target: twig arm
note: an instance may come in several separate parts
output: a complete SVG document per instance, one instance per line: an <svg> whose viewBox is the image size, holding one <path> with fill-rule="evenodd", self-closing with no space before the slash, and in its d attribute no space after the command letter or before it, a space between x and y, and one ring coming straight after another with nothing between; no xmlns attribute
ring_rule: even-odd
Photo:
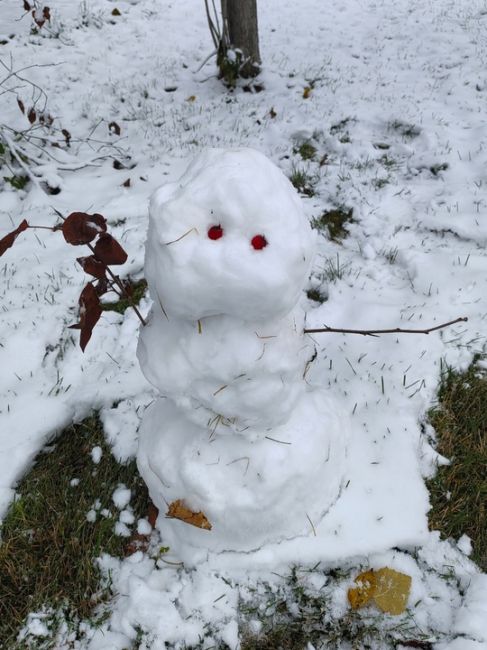
<svg viewBox="0 0 487 650"><path fill-rule="evenodd" d="M468 317L459 317L459 318L429 328L421 329L413 329L393 328L387 329L365 330L354 329L334 328L326 326L322 328L304 329L304 333L308 334L315 333L323 333L328 332L354 334L365 336L378 336L382 334L400 333L417 334L428 334L431 332L445 328L460 322L468 322Z"/></svg>

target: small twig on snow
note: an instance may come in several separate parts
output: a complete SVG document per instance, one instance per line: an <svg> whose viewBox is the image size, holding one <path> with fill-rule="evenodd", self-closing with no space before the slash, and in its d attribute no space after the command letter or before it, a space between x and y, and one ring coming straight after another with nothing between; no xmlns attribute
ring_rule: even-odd
<svg viewBox="0 0 487 650"><path fill-rule="evenodd" d="M334 328L326 326L322 328L304 329L304 333L308 334L315 333L322 333L329 332L355 334L366 336L374 336L376 337L382 334L397 333L426 334L452 325L461 322L468 322L468 317L459 317L457 319L428 328L422 329L411 329L395 328L385 329L369 330Z"/></svg>

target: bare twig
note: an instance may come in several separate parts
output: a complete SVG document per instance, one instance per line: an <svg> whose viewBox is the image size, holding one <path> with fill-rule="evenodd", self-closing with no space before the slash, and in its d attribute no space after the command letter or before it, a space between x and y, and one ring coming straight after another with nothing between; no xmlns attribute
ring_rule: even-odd
<svg viewBox="0 0 487 650"><path fill-rule="evenodd" d="M128 299L130 305L136 314L140 321L144 327L147 323L143 317L135 304L133 303L132 298L127 291L125 287L119 277L113 273L111 269L106 265L106 272L111 277L112 282L121 290L121 295ZM87 245L88 247L96 258L95 248L89 242Z"/></svg>
<svg viewBox="0 0 487 650"><path fill-rule="evenodd" d="M459 317L457 319L428 328L422 329L413 329L393 328L387 329L367 330L336 328L326 326L322 328L304 329L304 333L308 334L315 333L333 332L338 333L356 334L364 336L372 336L376 337L382 334L398 333L427 334L434 331L439 330L460 322L468 322L468 317Z"/></svg>

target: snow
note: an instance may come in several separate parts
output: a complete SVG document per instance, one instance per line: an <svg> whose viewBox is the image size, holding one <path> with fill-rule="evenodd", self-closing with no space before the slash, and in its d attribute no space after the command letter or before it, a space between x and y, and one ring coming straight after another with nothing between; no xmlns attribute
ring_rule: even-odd
<svg viewBox="0 0 487 650"><path fill-rule="evenodd" d="M145 273L154 303L161 305L170 320L175 317L195 321L210 316L224 314L252 322L260 322L288 314L297 301L307 277L314 250L315 233L311 230L296 192L281 170L259 152L248 148L234 149L207 149L193 160L184 174L176 183L164 185L152 195L146 250ZM250 243L259 234L269 242L262 250L255 250ZM221 226L223 236L213 241L208 235L209 228Z"/></svg>
<svg viewBox="0 0 487 650"><path fill-rule="evenodd" d="M91 451L91 456L94 464L99 464L102 456L102 450L100 446L95 446Z"/></svg>
<svg viewBox="0 0 487 650"><path fill-rule="evenodd" d="M215 551L237 551L238 558L218 556L214 558L215 565L259 562L259 554L276 553L277 544L286 539L304 535L292 545L306 548L307 537L328 509L335 503L342 485L345 461L347 433L336 407L322 390L303 394L290 418L285 424L268 429L252 428L252 436L227 434L211 436L211 428L195 425L169 400L160 399L147 412L141 428L138 466L156 506L165 514L167 504L182 498L193 512L203 511L213 527L211 532L160 516L158 522L163 537L189 567L196 565L206 556L207 547ZM266 547L252 556L247 551L258 549L269 541L273 543L272 552ZM281 543L276 558L286 551ZM318 545L326 544L326 540L320 537Z"/></svg>
<svg viewBox="0 0 487 650"><path fill-rule="evenodd" d="M138 534L143 535L150 535L152 531L152 527L150 524L147 519L138 519L137 526L137 530Z"/></svg>
<svg viewBox="0 0 487 650"><path fill-rule="evenodd" d="M224 639L234 644L239 603L260 591L265 609L265 583L279 591L278 571L284 576L295 559L305 568L321 565L307 578L328 597L330 618L338 619L347 612L346 590L362 567L387 565L413 576L410 616L431 633L436 650L475 650L486 647L486 580L456 545L427 530L428 495L423 481L443 459L434 452L432 433L421 426L434 398L441 370L447 363L460 370L485 348L486 280L485 164L486 17L484 0L398 3L391 0L347 0L319 10L313 0L259 2L263 93L225 92L214 74L213 60L197 70L212 49L202 2L118 2L122 16L115 19L101 0L83 6L66 0L49 2L59 36L29 35L30 23L17 0L2 0L0 12L1 60L12 57L16 66L56 64L23 72L47 92L50 111L73 136L72 146L56 152L61 164L45 161L42 177L62 188L60 194L46 195L38 185L16 191L0 179L0 237L26 218L34 225L55 223L53 207L66 214L76 209L102 213L130 255L120 274L142 277L149 196L163 184L172 189L192 159L208 147L257 149L288 176L297 167L312 177L316 195L299 201L310 220L334 207L353 208L353 221L341 246L321 235L309 285L328 298L321 306L302 299L307 327L421 327L468 315L469 321L427 336L365 338L326 333L312 337L319 353L305 376L350 422L347 468L340 498L322 521L309 526L306 536L265 546L248 554L203 552L195 569L169 565L163 561L179 562L177 543L157 561L141 551L125 559L105 558L100 561L114 583L111 614L100 630L87 629L80 648L127 648L142 629L146 648ZM141 373L136 356L139 321L129 309L123 316L105 311L83 356L68 325L76 321L76 304L85 279L74 259L86 250L68 248L58 233L26 231L3 257L0 272L0 513L4 513L19 481L40 448L66 426L99 409L109 442L119 460L134 458L142 413L157 394ZM196 315L208 293L193 292L194 314L188 314L176 277L169 287L162 276L158 279L180 321ZM0 122L19 130L27 125L10 93L0 95ZM107 151L127 166L118 172L109 159L69 173L58 167L79 166ZM195 225L194 212L183 211L172 224L174 240ZM165 249L175 260L199 240L194 231ZM303 162L293 150L306 140L318 149L315 160ZM289 351L279 360L291 375L302 360ZM33 614L25 624L33 637L45 620ZM251 274L258 255L271 251L272 237L263 252L248 248ZM183 364L172 346L160 364ZM122 129L122 139L108 134L107 124L115 119ZM170 393L169 380L151 376L159 392ZM327 569L338 566L346 575L341 581L327 578ZM194 256L193 281L202 281L201 258ZM268 296L272 314L286 291ZM150 547L169 543L154 530ZM251 191L241 199L261 213ZM229 319L243 316L235 299ZM231 342L237 359L242 333ZM226 467L229 471L246 470L242 461ZM152 306L148 297L140 305L145 315ZM265 191L266 178L257 177L255 185ZM198 221L201 239L210 223ZM190 333L174 328L175 340ZM285 453L286 447L273 442L275 452ZM30 89L19 90L28 105ZM304 87L312 87L308 100L303 98ZM224 242L204 240L205 248ZM294 396L283 394L286 407ZM387 620L375 621L384 630Z"/></svg>
<svg viewBox="0 0 487 650"><path fill-rule="evenodd" d="M119 485L112 495L112 500L115 505L119 510L123 510L129 503L131 498L131 490L127 488L124 484L119 484Z"/></svg>

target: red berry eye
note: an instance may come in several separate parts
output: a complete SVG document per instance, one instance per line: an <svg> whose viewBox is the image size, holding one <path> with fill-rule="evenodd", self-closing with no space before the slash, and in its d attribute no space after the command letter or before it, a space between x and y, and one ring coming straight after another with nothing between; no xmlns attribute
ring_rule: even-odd
<svg viewBox="0 0 487 650"><path fill-rule="evenodd" d="M214 225L209 228L208 233L207 232L208 236L211 240L216 240L220 239L223 235L223 230L221 226L219 225Z"/></svg>
<svg viewBox="0 0 487 650"><path fill-rule="evenodd" d="M268 243L266 239L263 235L257 235L252 238L251 243L252 247L257 250L260 250L267 246Z"/></svg>

